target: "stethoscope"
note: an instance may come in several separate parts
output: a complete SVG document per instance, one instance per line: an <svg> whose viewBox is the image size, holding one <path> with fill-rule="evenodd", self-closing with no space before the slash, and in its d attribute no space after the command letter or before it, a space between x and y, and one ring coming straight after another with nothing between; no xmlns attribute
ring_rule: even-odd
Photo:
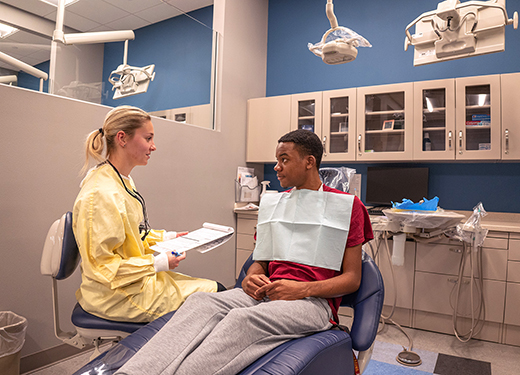
<svg viewBox="0 0 520 375"><path fill-rule="evenodd" d="M144 231L144 235L141 238L142 242L146 238L150 231L150 227L148 219L145 201L143 197L141 196L139 192L132 188L132 190L129 190L124 181L121 175L115 166L107 159L104 163L108 163L114 169L118 175L126 191L141 204L143 210L143 214L144 220L139 226L139 231Z"/></svg>

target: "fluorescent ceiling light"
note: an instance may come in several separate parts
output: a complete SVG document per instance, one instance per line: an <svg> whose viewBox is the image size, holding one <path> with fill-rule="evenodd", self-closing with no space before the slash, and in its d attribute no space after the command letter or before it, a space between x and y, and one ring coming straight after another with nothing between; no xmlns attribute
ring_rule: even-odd
<svg viewBox="0 0 520 375"><path fill-rule="evenodd" d="M11 35L12 35L18 31L18 29L12 27L7 25L3 24L0 23L0 38L3 39L8 37Z"/></svg>
<svg viewBox="0 0 520 375"><path fill-rule="evenodd" d="M58 6L58 1L60 0L39 0L45 3L49 4L56 7ZM65 0L65 6L71 5L72 4L80 0Z"/></svg>

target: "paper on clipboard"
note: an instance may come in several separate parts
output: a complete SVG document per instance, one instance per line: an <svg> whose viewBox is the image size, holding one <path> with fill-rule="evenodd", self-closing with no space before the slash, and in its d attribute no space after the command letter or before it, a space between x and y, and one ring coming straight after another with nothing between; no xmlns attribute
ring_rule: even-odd
<svg viewBox="0 0 520 375"><path fill-rule="evenodd" d="M161 253L174 251L180 253L190 250L196 250L202 253L210 251L228 241L233 236L234 230L232 227L209 223L204 223L201 228L191 232L184 236L179 237L166 241L160 242L150 248L157 252Z"/></svg>

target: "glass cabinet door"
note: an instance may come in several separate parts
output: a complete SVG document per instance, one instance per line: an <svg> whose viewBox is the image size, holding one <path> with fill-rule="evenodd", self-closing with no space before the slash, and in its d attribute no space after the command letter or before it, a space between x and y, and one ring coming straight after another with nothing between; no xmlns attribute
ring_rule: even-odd
<svg viewBox="0 0 520 375"><path fill-rule="evenodd" d="M291 130L302 129L313 131L321 138L322 105L322 92L295 94L291 96Z"/></svg>
<svg viewBox="0 0 520 375"><path fill-rule="evenodd" d="M355 160L356 116L356 88L352 89L332 90L323 92L323 130L322 138L324 146L324 161L332 161Z"/></svg>
<svg viewBox="0 0 520 375"><path fill-rule="evenodd" d="M362 129L358 129L358 159L375 160L406 160L412 158L412 139L413 129L411 125L407 126L408 122L412 123L413 103L413 83L398 84L359 89L358 105L362 110L357 112L361 114Z"/></svg>
<svg viewBox="0 0 520 375"><path fill-rule="evenodd" d="M414 126L416 127L414 133L414 150L413 155L415 160L427 160L454 159L455 143L455 79L448 79L446 80L441 80L420 82L414 83Z"/></svg>
<svg viewBox="0 0 520 375"><path fill-rule="evenodd" d="M500 99L500 78L497 74L496 76L488 76L461 78L456 80L457 98L457 126L456 145L457 149L456 156L457 159L499 159L501 154L500 145L501 122Z"/></svg>

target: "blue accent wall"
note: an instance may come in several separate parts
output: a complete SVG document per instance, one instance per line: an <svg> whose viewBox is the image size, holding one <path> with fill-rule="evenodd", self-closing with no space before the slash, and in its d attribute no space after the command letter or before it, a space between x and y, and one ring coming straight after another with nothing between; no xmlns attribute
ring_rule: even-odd
<svg viewBox="0 0 520 375"><path fill-rule="evenodd" d="M153 111L205 104L210 103L210 91L212 48L212 35L213 5L188 13L193 17L205 24L207 27L184 15L176 17L139 29L135 31L135 40L129 41L127 65L143 68L148 65L155 64L155 79L150 84L147 92L114 100L112 86L108 81L111 72L123 63L124 42L106 43L104 49L102 105L117 106L125 104L139 107L147 111Z"/></svg>
<svg viewBox="0 0 520 375"><path fill-rule="evenodd" d="M363 36L373 45L369 48L358 47L358 57L353 62L339 65L328 65L308 50L307 43L318 43L326 31L331 27L325 13L326 0L269 0L267 76L267 96L271 96L323 90L460 77L516 72L520 71L520 29L516 30L510 25L505 27L506 47L505 52L491 54L415 67L413 65L413 47L409 47L408 51L404 52L405 28L421 14L435 9L441 0L374 0L356 1L338 0L334 1L334 10L340 26L344 26ZM510 19L515 10L520 12L520 0L507 0L506 6Z"/></svg>
<svg viewBox="0 0 520 375"><path fill-rule="evenodd" d="M435 9L441 0L400 0L396 1L380 0L367 0L360 2L341 0L334 1L334 10L340 26L348 27L364 37L372 44L371 48L358 48L358 57L354 62L340 65L328 65L308 50L307 43L318 43L330 25L325 13L326 0L270 0L269 7L267 73L267 96L271 96L354 87L493 74L520 72L520 29L515 31L511 25L505 27L506 51L502 52L417 67L413 67L413 46L404 52L405 28L421 14ZM475 163L417 163L367 164L355 162L323 166L335 166L342 165L354 168L362 175L362 201L366 188L366 172L368 166L429 166L429 184L430 198L436 195L440 198L439 205L445 209L456 210L471 210L480 201L487 211L520 213L520 203L518 192L520 184L520 163L503 162ZM282 190L273 169L274 164L265 164L264 179L271 181L271 189ZM507 0L506 7L510 19L515 11L520 11L520 0Z"/></svg>

